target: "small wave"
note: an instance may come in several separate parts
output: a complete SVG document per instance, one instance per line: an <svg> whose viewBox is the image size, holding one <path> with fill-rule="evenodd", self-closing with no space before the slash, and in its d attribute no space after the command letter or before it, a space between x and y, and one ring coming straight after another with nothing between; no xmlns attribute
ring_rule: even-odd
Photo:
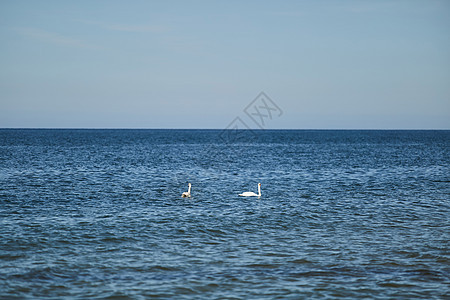
<svg viewBox="0 0 450 300"><path fill-rule="evenodd" d="M384 282L377 283L379 287L396 288L411 288L415 287L415 285L403 282L388 281L384 281Z"/></svg>
<svg viewBox="0 0 450 300"><path fill-rule="evenodd" d="M440 282L444 281L448 279L448 275L447 277L442 273L438 271L426 269L417 269L409 271L405 273L415 277L417 281L435 281Z"/></svg>
<svg viewBox="0 0 450 300"><path fill-rule="evenodd" d="M302 258L303 259L296 259L289 261L288 262L288 263L297 264L311 264L312 262L306 259Z"/></svg>
<svg viewBox="0 0 450 300"><path fill-rule="evenodd" d="M180 271L180 268L171 266L159 265L153 265L146 270L152 272L158 271L173 272Z"/></svg>
<svg viewBox="0 0 450 300"><path fill-rule="evenodd" d="M261 268L266 269L272 269L279 268L280 266L279 264L259 263L253 263L255 264L250 264L246 265L246 267L253 268L257 268L257 269Z"/></svg>

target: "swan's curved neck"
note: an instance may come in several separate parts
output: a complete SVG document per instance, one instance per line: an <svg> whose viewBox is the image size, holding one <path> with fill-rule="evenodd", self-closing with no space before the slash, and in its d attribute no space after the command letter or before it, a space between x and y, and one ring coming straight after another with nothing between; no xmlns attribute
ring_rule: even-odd
<svg viewBox="0 0 450 300"><path fill-rule="evenodd" d="M191 191L191 185L189 185L188 188L188 193L192 192Z"/></svg>
<svg viewBox="0 0 450 300"><path fill-rule="evenodd" d="M261 196L261 187L262 186L258 185L258 196Z"/></svg>

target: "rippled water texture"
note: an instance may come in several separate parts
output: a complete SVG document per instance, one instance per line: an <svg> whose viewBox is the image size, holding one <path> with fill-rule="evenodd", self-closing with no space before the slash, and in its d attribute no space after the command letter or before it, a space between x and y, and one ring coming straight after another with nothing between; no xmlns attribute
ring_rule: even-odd
<svg viewBox="0 0 450 300"><path fill-rule="evenodd" d="M248 141L229 143L217 130L0 130L0 299L57 299L71 298L88 299L279 299L367 298L384 299L450 299L450 241L450 131L265 131L239 132L254 137ZM257 182L262 183L262 198L244 198L237 195L245 191L257 192ZM192 182L192 198L180 198L188 182Z"/></svg>

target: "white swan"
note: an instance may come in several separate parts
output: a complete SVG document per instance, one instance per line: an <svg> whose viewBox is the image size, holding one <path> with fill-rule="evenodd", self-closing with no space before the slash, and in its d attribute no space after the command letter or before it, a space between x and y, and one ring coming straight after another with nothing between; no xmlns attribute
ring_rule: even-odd
<svg viewBox="0 0 450 300"><path fill-rule="evenodd" d="M256 196L261 197L261 183L258 183L258 194L257 194L253 192L245 192L238 195L240 196L248 197L251 196Z"/></svg>
<svg viewBox="0 0 450 300"><path fill-rule="evenodd" d="M188 183L188 190L187 192L183 192L181 196L182 197L191 197L191 192L190 194L191 190L191 183Z"/></svg>

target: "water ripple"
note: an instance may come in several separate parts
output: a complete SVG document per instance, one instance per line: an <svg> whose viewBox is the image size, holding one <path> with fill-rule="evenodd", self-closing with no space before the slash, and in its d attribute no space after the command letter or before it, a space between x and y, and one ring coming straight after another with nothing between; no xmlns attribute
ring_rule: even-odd
<svg viewBox="0 0 450 300"><path fill-rule="evenodd" d="M239 143L226 147L219 143L216 131L154 131L0 130L0 299L54 299L71 298L94 299L293 299L314 298L445 299L450 292L449 220L450 169L449 132L441 132L356 132L262 131L255 143ZM241 191L256 190L256 182L263 182L262 198L244 198L237 196ZM193 182L192 198L184 199L179 196L187 188L187 182Z"/></svg>

